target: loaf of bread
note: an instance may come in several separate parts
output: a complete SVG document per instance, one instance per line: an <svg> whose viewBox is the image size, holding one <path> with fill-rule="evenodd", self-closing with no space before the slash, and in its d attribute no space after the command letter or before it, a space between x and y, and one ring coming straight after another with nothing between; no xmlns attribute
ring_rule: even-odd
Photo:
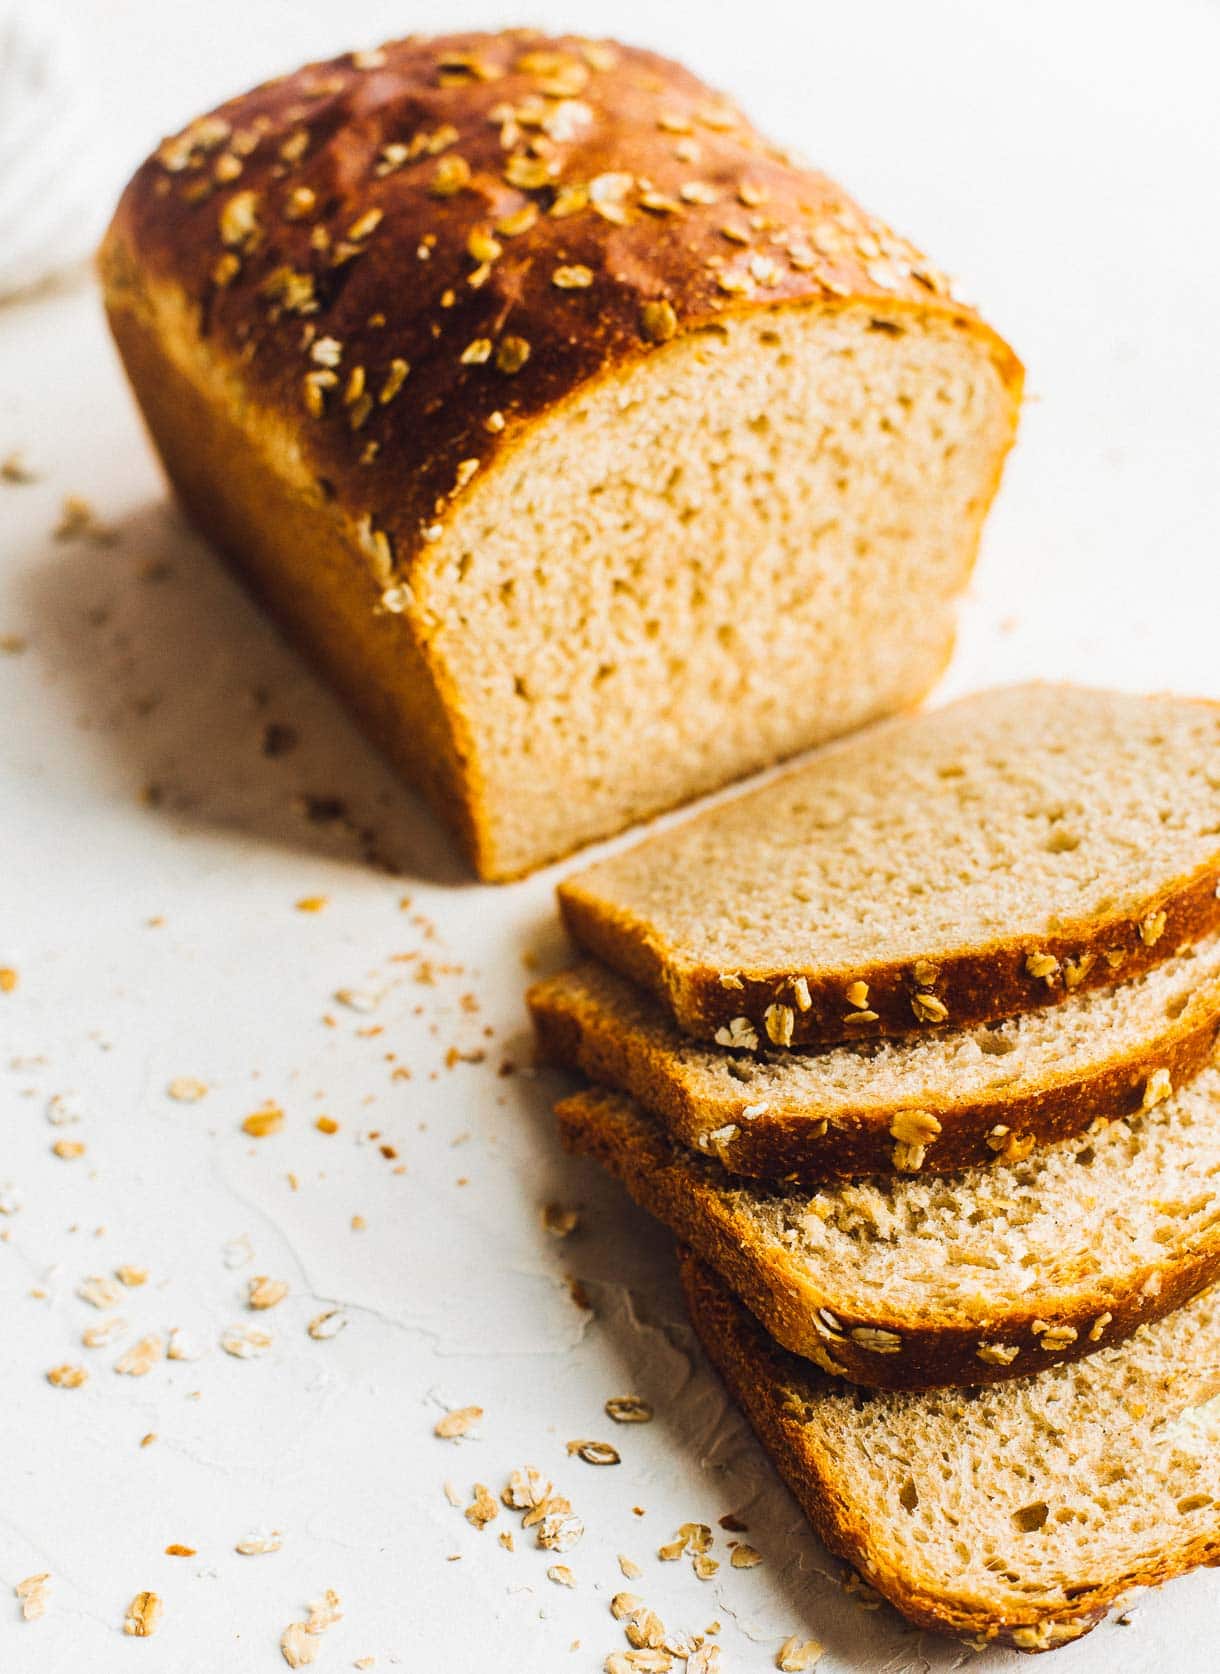
<svg viewBox="0 0 1220 1674"><path fill-rule="evenodd" d="M950 650L953 616L1015 426L1022 372L1012 353L919 253L825 178L766 143L729 101L655 54L600 42L513 32L403 41L310 66L232 100L162 144L127 187L102 249L101 268L112 331L156 445L184 504L452 826L483 878L507 878L790 753L915 703L935 681Z"/></svg>
<svg viewBox="0 0 1220 1674"><path fill-rule="evenodd" d="M1133 1590L1220 1560L1220 1465L1217 1367L1220 1363L1220 1299L1214 1289L1125 1343L1077 1364L985 1390L861 1396L780 1351L707 1269L688 1256L682 1263L683 1287L702 1343L824 1542L918 1626L961 1636L976 1644L1009 1643L1025 1651L1044 1651L1080 1637Z"/></svg>
<svg viewBox="0 0 1220 1674"><path fill-rule="evenodd" d="M714 1162L673 1143L658 1124L623 1096L595 1089L562 1101L556 1109L567 1148L596 1158L624 1183L634 1198L712 1265L780 1343L831 1373L874 1388L911 1388L995 1382L1092 1353L1174 1308L1220 1275L1220 1069L1211 1068L1190 1086L1137 1115L1105 1123L1068 1142L1035 1150L1021 1161L965 1171L950 1178L873 1180L830 1185L812 1193L731 1178Z"/></svg>
<svg viewBox="0 0 1220 1674"><path fill-rule="evenodd" d="M960 1029L1063 1001L1068 995L1130 979L1220 928L1220 703L1036 684L990 690L936 711L884 723L834 745L751 793L727 800L563 881L558 892L565 923L586 951L657 995L685 1033L731 1048L781 1047L934 1030Z"/></svg>
<svg viewBox="0 0 1220 1674"><path fill-rule="evenodd" d="M688 1039L653 998L591 960L534 984L527 997L543 1058L634 1097L686 1145L715 1156L733 1174L804 1184L886 1173L944 1173L1026 1155L1032 1146L1080 1133L1098 1116L1129 1115L1165 1086L1180 1086L1212 1058L1220 1026L1220 937L1214 937L1127 983L1072 994L1060 1005L968 1030L831 1046L819 1052L732 1050Z"/></svg>

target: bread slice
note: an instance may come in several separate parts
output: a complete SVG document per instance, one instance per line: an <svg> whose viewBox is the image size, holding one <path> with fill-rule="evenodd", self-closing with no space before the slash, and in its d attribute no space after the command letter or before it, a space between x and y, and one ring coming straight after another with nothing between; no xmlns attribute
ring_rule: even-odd
<svg viewBox="0 0 1220 1674"><path fill-rule="evenodd" d="M649 995L590 961L535 984L527 996L544 1058L633 1096L685 1144L714 1155L734 1174L809 1183L893 1172L945 1173L1023 1154L1033 1144L1062 1139L1085 1129L1094 1117L1136 1112L1156 1085L1182 1085L1211 1058L1220 1026L1220 941L1217 936L1121 986L1074 993L1060 1007L961 1032L834 1046L819 1052L735 1052L689 1040Z"/></svg>
<svg viewBox="0 0 1220 1674"><path fill-rule="evenodd" d="M1061 1360L1073 1360L1128 1336L1139 1324L1176 1308L1220 1273L1220 1068L1211 1067L1189 1088L1135 1116L1097 1123L1088 1134L1032 1154L1023 1161L928 1180L907 1178L831 1185L811 1193L734 1180L714 1162L675 1144L655 1121L623 1096L595 1089L565 1100L556 1107L566 1148L596 1157L649 1210L718 1271L782 1345L828 1371L874 1388L919 1388L1000 1381Z"/></svg>
<svg viewBox="0 0 1220 1674"><path fill-rule="evenodd" d="M939 676L1020 405L1022 367L916 249L854 203L838 185L771 146L732 103L677 64L628 45L508 30L401 40L299 69L230 100L158 147L125 190L100 256L108 319L148 426L182 502L457 832L481 877L509 878L650 814L921 699Z"/></svg>
<svg viewBox="0 0 1220 1674"><path fill-rule="evenodd" d="M1136 975L1220 926L1220 703L1132 696L1068 686L1028 685L984 692L937 711L885 723L826 750L805 765L570 877L559 890L568 930L589 953L658 994L685 1032L729 1046L791 1045L977 1024L1062 1000L1067 993Z"/></svg>
<svg viewBox="0 0 1220 1674"><path fill-rule="evenodd" d="M686 1254L680 1268L690 1315L704 1347L825 1544L859 1570L867 1582L920 1627L1039 1652L1082 1636L1133 1588L1159 1583L1199 1565L1220 1563L1220 1298L1214 1288L1120 1346L1104 1349L1085 1361L984 1390L872 1395L848 1389L780 1351L710 1270Z"/></svg>

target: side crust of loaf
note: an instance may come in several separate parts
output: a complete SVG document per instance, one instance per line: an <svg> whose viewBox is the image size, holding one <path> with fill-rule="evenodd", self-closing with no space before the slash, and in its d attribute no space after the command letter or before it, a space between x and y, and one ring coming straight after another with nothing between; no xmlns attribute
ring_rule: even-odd
<svg viewBox="0 0 1220 1674"><path fill-rule="evenodd" d="M556 1106L562 1142L569 1152L593 1157L625 1185L632 1198L711 1266L783 1347L834 1376L874 1389L913 1390L998 1383L1028 1374L1031 1365L1045 1367L1080 1359L1099 1348L1101 1336L1090 1336L1101 1318L1107 1347L1127 1339L1139 1326L1175 1310L1220 1276L1220 1224L1184 1260L1131 1270L1121 1291L1078 1288L1067 1303L1033 1290L1026 1301L965 1321L948 1319L916 1326L896 1311L877 1309L867 1317L846 1310L838 1296L766 1244L751 1221L687 1163L652 1124L642 1123L627 1100L594 1090L565 1099ZM983 1337L1020 1348L1008 1365L981 1360L977 1352ZM901 1352L874 1351L852 1337L880 1331L901 1340ZM1072 1340L1058 1349L1045 1347L1046 1328L1070 1328Z"/></svg>
<svg viewBox="0 0 1220 1674"><path fill-rule="evenodd" d="M1069 1604L1050 1606L1030 1603L1028 1609L999 1616L985 1601L926 1590L891 1565L840 1472L836 1457L812 1439L801 1419L793 1386L812 1399L833 1385L817 1374L794 1368L708 1268L687 1250L679 1250L680 1277L690 1316L704 1349L825 1546L859 1570L868 1583L918 1626L968 1639L977 1644L1007 1644L1028 1652L1048 1650L1083 1636L1134 1588L1160 1584L1197 1567L1220 1565L1220 1528L1196 1535L1167 1550L1151 1551L1138 1570L1081 1580Z"/></svg>
<svg viewBox="0 0 1220 1674"><path fill-rule="evenodd" d="M578 877L559 884L560 912L570 936L584 950L657 996L688 1035L711 1042L736 1019L743 1018L765 1039L768 1008L791 1001L793 984L805 979L810 1003L806 1010L793 1009L792 1046L813 1045L922 1032L912 1007L920 990L913 961L860 963L847 973L814 969L735 972L728 987L717 970L684 967L658 938L595 892L587 892ZM923 956L937 968L935 995L945 1009L944 1022L921 1027L942 1030L971 1027L1062 1002L1070 993L1065 982L1051 985L1028 968L1033 955L1044 955L1079 973L1071 992L1093 989L1141 974L1220 929L1220 865L1209 863L1105 916L1065 923L1053 932L997 938L986 947L928 948ZM843 988L861 979L868 986L868 1019L849 1029L844 1024ZM1149 936L1148 924L1161 924L1155 936Z"/></svg>
<svg viewBox="0 0 1220 1674"><path fill-rule="evenodd" d="M681 1036L659 1013L655 1029L626 1027L562 974L535 984L526 996L543 1060L629 1095L665 1123L672 1135L690 1148L713 1152L729 1172L751 1178L809 1184L897 1173L892 1123L913 1101L855 1109L836 1108L829 1128L825 1108L782 1103L769 1093L764 1111L742 1121L739 1106L712 1107L700 1100L681 1074ZM1049 1079L1038 1088L1015 1092L1007 1085L990 1088L983 1097L951 1100L922 1095L918 1107L938 1119L941 1131L924 1149L921 1173L943 1174L995 1162L998 1150L989 1137L1002 1124L1008 1147L1020 1142L1053 1143L1084 1131L1095 1117L1131 1114L1141 1108L1151 1074L1164 1068L1175 1088L1190 1080L1212 1059L1220 1029L1220 981L1194 992L1183 1011L1152 1037L1097 1058L1084 1076Z"/></svg>

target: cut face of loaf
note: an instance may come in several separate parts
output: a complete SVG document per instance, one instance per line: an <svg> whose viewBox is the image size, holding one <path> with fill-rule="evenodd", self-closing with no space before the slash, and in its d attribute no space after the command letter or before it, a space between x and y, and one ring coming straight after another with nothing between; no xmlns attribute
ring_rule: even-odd
<svg viewBox="0 0 1220 1674"><path fill-rule="evenodd" d="M1025 1160L939 1178L862 1181L805 1192L732 1179L717 1164L674 1144L655 1121L621 1095L591 1090L558 1104L561 1134L568 1149L597 1158L649 1210L718 1271L782 1345L830 1372L875 1388L917 1388L998 1381L1086 1355L1179 1305L1220 1273L1220 1069L1208 1068L1193 1085L1140 1115L1098 1123L1084 1136L1031 1153Z"/></svg>
<svg viewBox="0 0 1220 1674"><path fill-rule="evenodd" d="M659 996L684 1032L729 1047L752 1049L965 1027L1056 1003L1073 993L1131 978L1220 927L1220 704L1046 684L987 691L937 711L885 723L832 747L752 793L727 801L566 880L558 892L567 927L584 949Z"/></svg>
<svg viewBox="0 0 1220 1674"><path fill-rule="evenodd" d="M688 1039L649 995L591 961L536 984L527 996L544 1058L633 1096L684 1144L714 1155L732 1174L809 1183L887 1173L943 1173L1025 1155L1033 1144L1065 1138L1086 1128L1095 1117L1130 1113L1192 1077L1212 1056L1220 1023L1220 938L1214 938L1117 987L1072 993L1060 1006L969 1030L837 1046L818 1052L736 1052Z"/></svg>
<svg viewBox="0 0 1220 1674"><path fill-rule="evenodd" d="M779 1350L708 1269L687 1255L682 1262L682 1280L693 1323L711 1359L824 1542L918 1626L1029 1651L1047 1650L1083 1635L1131 1590L1220 1560L1220 1448L1220 1308L1214 1289L1122 1344L1079 1363L987 1389L867 1396L839 1385Z"/></svg>
<svg viewBox="0 0 1220 1674"><path fill-rule="evenodd" d="M506 878L810 745L919 701L949 657L954 612L1016 422L1022 373L1013 355L914 250L820 175L770 147L729 103L675 64L627 47L512 32L405 41L309 67L236 98L165 143L128 185L100 258L110 324L150 429L181 499L456 829L483 877Z"/></svg>

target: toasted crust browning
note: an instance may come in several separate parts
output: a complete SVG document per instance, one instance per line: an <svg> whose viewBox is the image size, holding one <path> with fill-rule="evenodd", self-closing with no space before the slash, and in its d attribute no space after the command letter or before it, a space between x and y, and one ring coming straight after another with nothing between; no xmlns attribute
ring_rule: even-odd
<svg viewBox="0 0 1220 1674"><path fill-rule="evenodd" d="M157 446L186 507L334 683L379 743L453 826L481 877L510 878L591 839L923 695L947 651L952 611L1014 431L1023 375L1013 354L915 250L819 174L795 163L758 134L730 102L666 59L611 43L512 31L405 40L306 67L233 99L163 143L128 184L99 258L110 324ZM598 389L630 406L632 377L674 365L694 344L778 314L857 320L882 343L927 326L969 358L987 393L977 467L966 473L953 579L930 586L928 642L889 671L888 685L768 739L761 736L666 777L633 802L629 783L567 822L528 803L502 760L486 718L526 711L530 680L491 690L471 670L494 660L452 594L505 516L498 494L550 424L565 422ZM571 561L560 532L538 569ZM503 628L518 577L505 576Z"/></svg>
<svg viewBox="0 0 1220 1674"><path fill-rule="evenodd" d="M1073 1282L1035 1271L1019 1296L989 1285L986 1270L979 1270L975 1294L937 1299L934 1276L929 1275L916 1309L899 1296L874 1299L865 1312L860 1293L849 1294L842 1274L796 1257L769 1221L777 1200L731 1179L713 1163L682 1152L636 1107L619 1095L593 1091L562 1100L556 1109L565 1148L595 1158L625 1185L631 1196L717 1272L782 1346L835 1376L875 1389L912 1390L997 1383L1026 1375L1031 1368L1080 1359L1181 1306L1220 1275L1220 1214L1188 1247L1151 1262L1136 1251L1122 1272L1100 1274L1091 1268L1089 1248L1078 1249ZM1071 1251L1072 1200L1062 1206L1065 1255ZM964 1205L970 1202L969 1186L961 1186Z"/></svg>
<svg viewBox="0 0 1220 1674"><path fill-rule="evenodd" d="M684 1033L724 1045L804 1046L970 1027L1063 1002L1070 995L1136 976L1220 929L1220 785L1210 767L1220 706L1200 700L1136 698L1067 685L998 689L910 719L893 720L836 744L751 794L724 803L560 883L559 902L566 928L585 951L660 998ZM1063 908L1048 908L1044 888L1031 885L1009 924L989 923L997 875L1031 861L1017 843L980 862L995 812L988 799L1012 772L1013 800L1052 844L1060 806L1038 808L1044 793L1036 778L1041 730L1069 732L1072 718L1095 727L1119 759L1102 765L1085 747L1055 789L1070 799L1077 774L1100 796L1102 772L1127 779L1125 814L1138 820L1122 879L1087 913L1071 907L1074 882L1060 889ZM942 910L945 926L935 942L879 934L865 953L825 924L790 888L783 864L809 864L820 887L835 875L839 829L819 816L820 798L833 794L845 832L879 870L859 887L871 914L883 913L904 875L937 854L929 833L960 838L977 900L986 892L987 909L975 925ZM1156 729L1175 724L1208 732L1202 761L1180 765L1197 773L1209 828L1181 850L1194 856L1189 868L1156 878L1143 844L1155 840L1156 822L1140 815L1138 776L1160 752L1178 764ZM754 954L733 961L745 901L727 897L718 880L732 868L772 919L784 957L765 964ZM943 899L962 914L962 888L946 863ZM993 730L1003 753L1024 752L1019 764L987 759L987 739ZM701 956L709 924L725 957L714 965ZM1081 834L1065 830L1063 854L1073 858ZM882 852L875 844L887 819L895 835ZM899 958L884 955L885 941L906 943ZM1132 728L1130 760L1122 760L1124 726Z"/></svg>
<svg viewBox="0 0 1220 1674"><path fill-rule="evenodd" d="M907 1514L898 1497L901 1480L891 1483L890 1502L881 1510L866 1475L872 1445L888 1443L898 1401L905 1419L919 1421L918 1396L878 1397L874 1405L847 1414L836 1382L784 1355L707 1266L684 1250L679 1265L687 1306L705 1350L823 1542L916 1625L983 1644L1007 1644L1028 1652L1052 1649L1086 1634L1134 1589L1163 1582L1197 1567L1220 1563L1220 1531L1205 1511L1173 1533L1124 1531L1123 1553L1108 1558L1103 1541L1087 1569L1014 1590L998 1578L994 1590L985 1589L974 1576L937 1565L938 1554L909 1551L898 1524ZM969 1542L978 1537L975 1525L1000 1522L1014 1563L1021 1566L1019 1537L990 1481L1000 1439L993 1426L967 1436L965 1421L945 1430L945 1445L961 1463L954 1480L969 1485L965 1505L954 1505L955 1521ZM1116 1438L1130 1434L1133 1422L1119 1394L1109 1399L1099 1387L1136 1345L1120 1349L1096 1384L1088 1373L1056 1411L1057 1431L1048 1458L1031 1454L1024 1488L1031 1502L1064 1486L1053 1474L1055 1449L1072 1436L1072 1407L1093 1399L1102 1412L1080 1417ZM1143 1405L1137 1438L1149 1447L1159 1422L1172 1417L1182 1314L1154 1326L1140 1357L1161 1371L1153 1408ZM929 1411L924 1422L939 1434L946 1423L942 1413ZM1051 1371L1027 1382L1031 1389L1061 1375ZM1112 1519L1122 1523L1121 1506Z"/></svg>

